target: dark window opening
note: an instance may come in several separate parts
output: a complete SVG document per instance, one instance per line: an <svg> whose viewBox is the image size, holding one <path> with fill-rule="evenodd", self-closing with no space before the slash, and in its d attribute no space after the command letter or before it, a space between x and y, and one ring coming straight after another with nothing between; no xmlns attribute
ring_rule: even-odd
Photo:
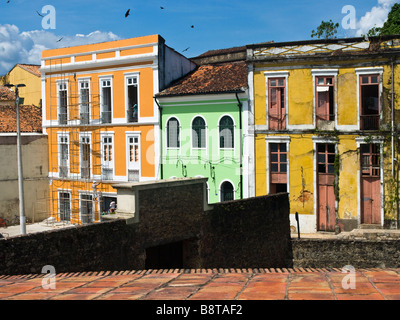
<svg viewBox="0 0 400 320"><path fill-rule="evenodd" d="M365 176L380 176L380 146L377 144L362 144L361 147L361 167L362 175Z"/></svg>
<svg viewBox="0 0 400 320"><path fill-rule="evenodd" d="M205 122L201 117L197 117L193 120L192 129L192 140L193 138L192 144L193 148L205 148L206 139L205 132L206 129Z"/></svg>
<svg viewBox="0 0 400 320"><path fill-rule="evenodd" d="M317 126L322 121L334 121L334 77L316 77L316 93L317 100L316 104L316 108Z"/></svg>
<svg viewBox="0 0 400 320"><path fill-rule="evenodd" d="M180 242L176 242L158 246L152 247L146 249L145 269L162 269L183 268L183 241L178 241Z"/></svg>
<svg viewBox="0 0 400 320"><path fill-rule="evenodd" d="M234 124L232 118L228 116L224 116L220 121L219 128L220 144L220 148L233 148L234 144L234 140L233 136L234 132Z"/></svg>
<svg viewBox="0 0 400 320"><path fill-rule="evenodd" d="M279 193L286 193L287 191L287 184L281 183L271 183L270 188L270 193L274 194Z"/></svg>
<svg viewBox="0 0 400 320"><path fill-rule="evenodd" d="M221 189L221 202L234 200L234 188L232 184L230 182L226 181L222 184Z"/></svg>
<svg viewBox="0 0 400 320"><path fill-rule="evenodd" d="M317 147L317 155L318 169L318 173L333 174L334 174L335 151L335 145L333 144L318 144Z"/></svg>
<svg viewBox="0 0 400 320"><path fill-rule="evenodd" d="M103 81L102 96L102 113L101 117L102 123L111 123L111 85L109 80L107 81Z"/></svg>
<svg viewBox="0 0 400 320"><path fill-rule="evenodd" d="M133 122L138 122L138 89L137 85L131 84L127 86L128 90L128 111L127 109L128 117L128 122L132 123Z"/></svg>
<svg viewBox="0 0 400 320"><path fill-rule="evenodd" d="M361 82L360 86L361 94L361 129L366 130L375 130L379 129L380 115L380 108L379 81L379 76L368 75L366 76L361 76Z"/></svg>
<svg viewBox="0 0 400 320"><path fill-rule="evenodd" d="M59 212L59 217L61 221L70 221L71 217L70 195L71 194L67 193L61 192L59 195L59 201L60 205Z"/></svg>
<svg viewBox="0 0 400 320"><path fill-rule="evenodd" d="M169 120L167 124L167 147L170 148L178 148L180 147L179 134L179 123L177 119L175 118L173 118Z"/></svg>

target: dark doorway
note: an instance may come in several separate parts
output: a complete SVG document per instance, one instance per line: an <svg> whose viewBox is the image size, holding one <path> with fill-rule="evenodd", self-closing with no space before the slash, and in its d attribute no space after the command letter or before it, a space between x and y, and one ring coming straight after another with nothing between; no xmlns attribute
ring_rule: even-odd
<svg viewBox="0 0 400 320"><path fill-rule="evenodd" d="M162 269L179 268L183 268L183 241L178 241L180 242L171 243L154 247L146 248L146 254L145 269Z"/></svg>

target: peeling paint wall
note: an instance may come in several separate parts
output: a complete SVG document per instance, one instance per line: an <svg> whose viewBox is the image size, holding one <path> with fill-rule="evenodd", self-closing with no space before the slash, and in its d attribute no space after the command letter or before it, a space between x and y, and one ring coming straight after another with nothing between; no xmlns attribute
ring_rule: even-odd
<svg viewBox="0 0 400 320"><path fill-rule="evenodd" d="M336 224L342 231L357 228L360 224L362 215L360 177L360 144L374 142L381 146L381 226L393 226L397 214L396 177L392 178L391 121L391 73L390 58L372 57L367 56L354 59L343 57L329 57L313 60L289 59L285 62L281 56L277 61L255 62L254 69L255 141L256 195L268 194L268 183L269 165L266 145L271 137L288 137L289 141L288 191L290 196L291 225L296 227L295 212L300 214L301 232L317 232L318 197L317 193L316 142L323 143L324 139L336 145L337 172L335 172L335 203ZM379 130L360 131L360 103L359 76L360 72L381 73L380 88L381 123ZM267 72L276 75L287 73L287 128L280 131L271 131L268 127L268 87L266 79ZM315 89L313 71L323 75L324 71L335 73L334 105L335 115L334 126L328 129L316 127L315 110ZM395 92L400 91L400 67L395 65ZM395 117L400 120L399 105L395 96Z"/></svg>

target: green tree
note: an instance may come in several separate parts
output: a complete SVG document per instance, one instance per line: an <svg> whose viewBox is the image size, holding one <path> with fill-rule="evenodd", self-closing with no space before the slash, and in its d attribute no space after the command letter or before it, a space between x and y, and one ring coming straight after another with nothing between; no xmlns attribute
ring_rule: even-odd
<svg viewBox="0 0 400 320"><path fill-rule="evenodd" d="M400 34L400 4L396 2L392 7L390 12L389 13L386 21L382 27L376 27L376 26L370 29L367 34L370 38L371 36L388 35L393 35Z"/></svg>
<svg viewBox="0 0 400 320"><path fill-rule="evenodd" d="M320 25L321 26L318 26L316 30L312 30L311 38L315 37L319 38L330 39L336 38L335 34L337 33L337 30L339 26L339 23L335 23L332 20L328 21L322 21Z"/></svg>
<svg viewBox="0 0 400 320"><path fill-rule="evenodd" d="M382 27L380 31L381 36L382 35L391 35L400 34L400 3L395 3L397 4L394 4L391 10L388 15L388 17L386 21Z"/></svg>

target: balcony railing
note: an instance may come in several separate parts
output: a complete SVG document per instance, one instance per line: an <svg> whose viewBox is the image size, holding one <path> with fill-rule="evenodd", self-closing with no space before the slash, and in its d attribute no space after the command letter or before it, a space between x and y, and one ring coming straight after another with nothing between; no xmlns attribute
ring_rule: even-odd
<svg viewBox="0 0 400 320"><path fill-rule="evenodd" d="M86 166L82 166L81 169L81 178L84 179L89 179L90 177L90 168Z"/></svg>
<svg viewBox="0 0 400 320"><path fill-rule="evenodd" d="M113 169L111 168L102 168L102 180L106 180L110 181L113 180Z"/></svg>
<svg viewBox="0 0 400 320"><path fill-rule="evenodd" d="M84 112L80 113L80 124L89 124L89 118L90 120L89 113L87 112Z"/></svg>
<svg viewBox="0 0 400 320"><path fill-rule="evenodd" d="M286 128L286 114L278 114L270 112L269 112L268 116L269 122L269 129L272 130L285 130Z"/></svg>
<svg viewBox="0 0 400 320"><path fill-rule="evenodd" d="M379 114L376 114L372 115L360 115L360 129L363 130L379 130L380 126L380 116Z"/></svg>
<svg viewBox="0 0 400 320"><path fill-rule="evenodd" d="M111 111L102 111L101 114L101 122L104 123L111 123Z"/></svg>
<svg viewBox="0 0 400 320"><path fill-rule="evenodd" d="M134 123L138 122L138 116L136 111L132 110L129 110L125 113L127 113L127 122L130 123Z"/></svg>
<svg viewBox="0 0 400 320"><path fill-rule="evenodd" d="M62 178L67 178L68 176L68 167L66 166L60 166L59 169L59 177Z"/></svg>
<svg viewBox="0 0 400 320"><path fill-rule="evenodd" d="M67 112L59 112L58 114L58 118L59 124L65 125L67 124L68 116L67 117Z"/></svg>
<svg viewBox="0 0 400 320"><path fill-rule="evenodd" d="M139 181L139 170L129 169L128 172L128 181L137 182Z"/></svg>

